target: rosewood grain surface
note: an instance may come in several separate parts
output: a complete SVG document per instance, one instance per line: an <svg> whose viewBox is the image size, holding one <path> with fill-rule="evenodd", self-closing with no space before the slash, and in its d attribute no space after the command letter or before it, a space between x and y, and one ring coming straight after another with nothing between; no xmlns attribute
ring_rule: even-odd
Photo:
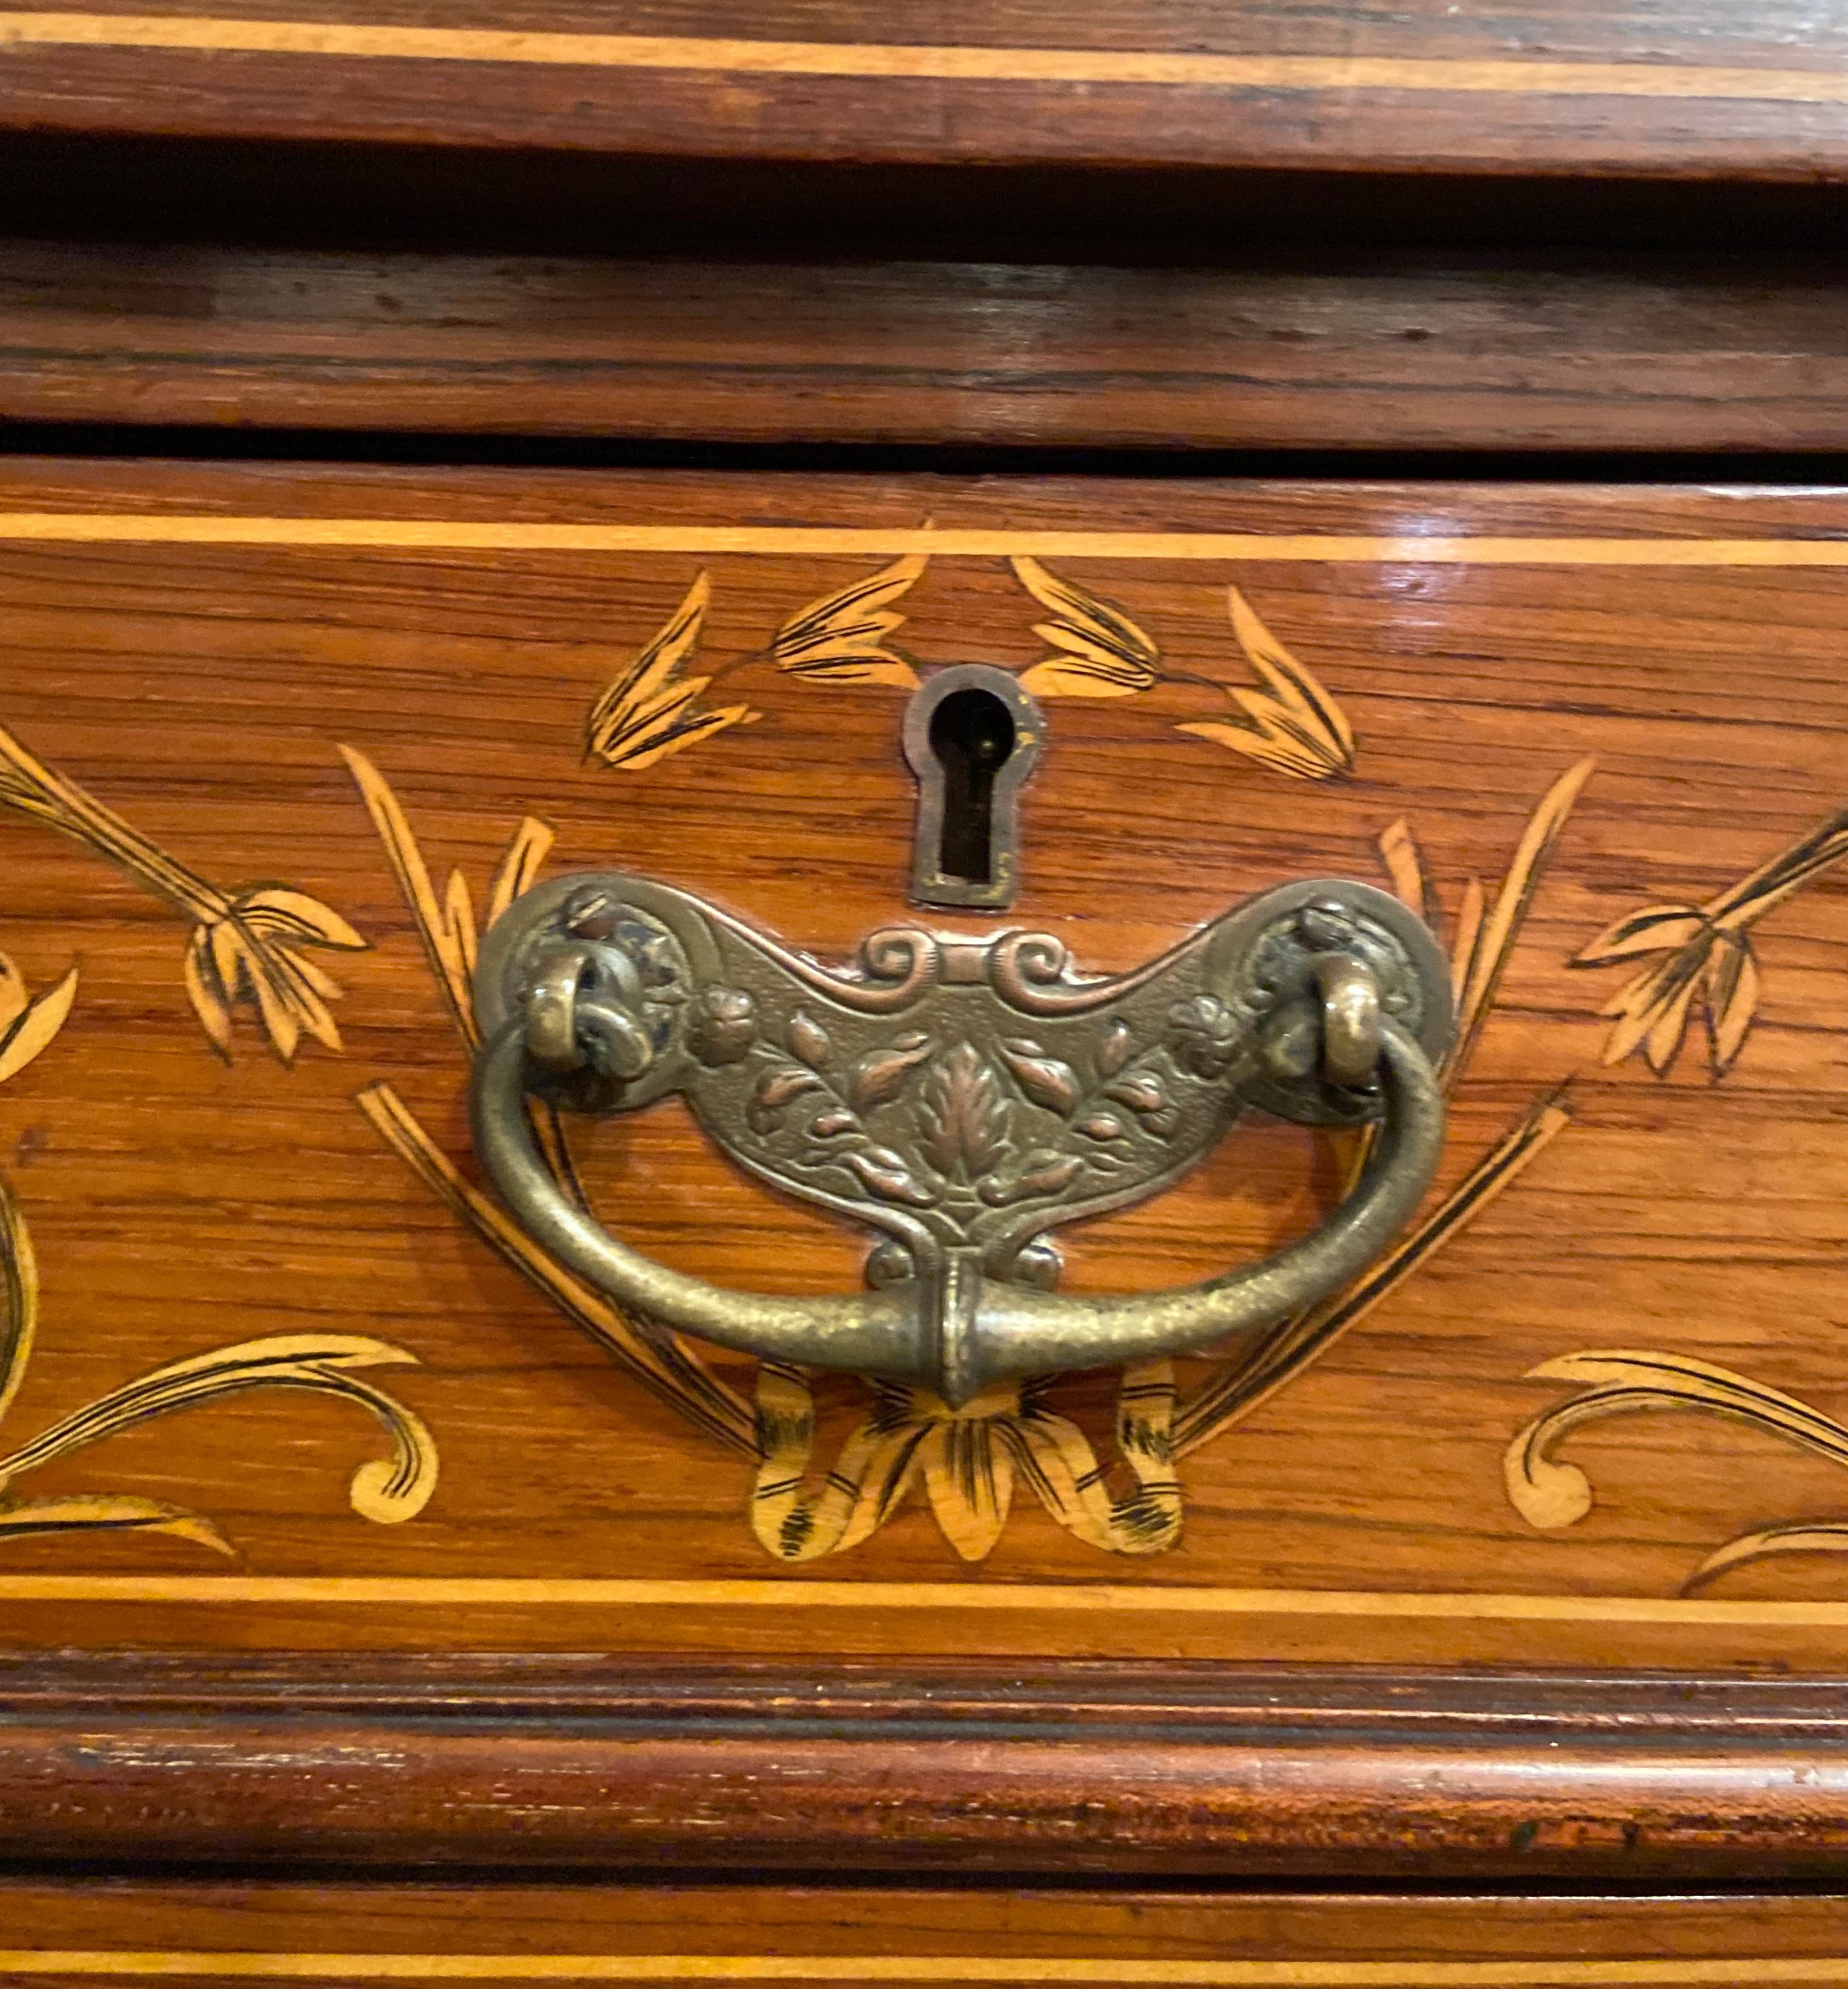
<svg viewBox="0 0 1848 1989"><path fill-rule="evenodd" d="M1755 265L1668 259L1295 257L1226 269L1054 267L988 263L782 264L257 249L222 244L83 244L15 239L0 244L0 419L770 442L842 442L1197 448L1800 449L1848 442L1848 362L1835 268L1823 261Z"/></svg>
<svg viewBox="0 0 1848 1989"><path fill-rule="evenodd" d="M1833 1883L1848 1843L1848 1743L1840 1684L1713 1679L1660 1679L1067 1662L1000 1669L894 1660L842 1666L657 1666L593 1659L123 1658L0 1662L0 1825L14 1869L216 1867L449 1871L462 1879L533 1870L689 1873L1058 1875L1166 1883L1271 1876L1299 1883L1556 1886L1599 1890Z"/></svg>
<svg viewBox="0 0 1848 1989"><path fill-rule="evenodd" d="M370 943L311 954L341 984L340 1050L304 1032L285 1066L249 999L188 998L188 940L218 900L178 917L141 869L12 808L0 812L1 945L40 1001L80 969L63 1026L0 1091L12 1186L37 1249L40 1337L6 1425L10 1449L162 1364L274 1336L347 1336L373 1348L354 1374L422 1419L442 1472L425 1504L351 1474L384 1454L377 1408L326 1383L218 1398L33 1465L9 1499L141 1499L209 1520L220 1534L70 1526L6 1540L0 1590L13 1643L1246 1655L1582 1664L1840 1663L1839 1425L1840 887L1826 867L1848 769L1838 664L1844 513L1829 493L378 473L43 464L10 473L0 538L8 615L0 718L19 744L231 900L285 884ZM530 812L557 829L548 866L619 860L702 891L831 957L902 912L912 801L896 748L900 687L805 679L763 653L792 613L913 551L927 518L943 549L890 598L911 656L1036 666L1046 611L1004 557L1010 548L1123 607L1169 671L1129 697L1054 699L1051 748L1025 812L1026 886L1012 918L1060 934L1087 967L1129 966L1257 886L1315 867L1386 877L1377 839L1403 818L1452 930L1475 875L1493 903L1538 809L1559 828L1456 1102L1452 1186L1521 1124L1536 1141L1481 1212L1282 1388L1268 1383L1183 1455L1181 1544L1149 1558L1104 1552L1066 1501L1020 1485L992 1554L965 1562L918 1488L862 1545L798 1567L770 1559L746 1526L750 1460L645 1391L454 1218L355 1103L381 1081L466 1177L462 1049L342 745L367 756L436 874L462 866L479 910L509 832ZM579 1146L601 1204L644 1247L716 1279L798 1289L858 1275L855 1240L733 1178L670 1111ZM1073 1285L1136 1286L1202 1275L1306 1223L1339 1181L1337 1146L1254 1125L1171 1195L1074 1242ZM1568 967L1616 918L1728 893L1759 964L1718 998L1752 1032L1721 1055L1691 1025L1602 1066L1618 1025L1598 1009L1684 941L1686 922L1610 967ZM705 568L711 574L696 706L741 716L652 766L585 761L586 717ZM1310 783L1268 764L1229 692L1263 686L1228 607L1228 587L1349 716L1359 743L1352 778ZM1659 1414L1601 1421L1559 1440L1596 1500L1588 1514L1509 1503L1503 1454L1523 1425L1613 1379L1605 1369L1536 1366L1614 1349L1674 1357ZM1057 1410L1110 1467L1112 1384L1090 1377L1056 1391ZM815 1482L858 1413L852 1385L821 1391ZM1798 1523L1819 1532L1800 1554L1759 1537ZM717 1381L748 1399L749 1364L717 1360ZM1745 889L1779 862L1793 895Z"/></svg>
<svg viewBox="0 0 1848 1989"><path fill-rule="evenodd" d="M383 6L356 23L349 12L278 5L198 15L154 6L0 15L0 124L42 130L279 139L368 140L706 156L1525 173L1839 178L1848 133L1848 78L1838 34L1808 8L1741 20L1733 9L1502 11L1454 16L1437 3L1377 18L1240 10L1235 22L1196 7L1095 12L1080 29L1037 5L946 19L922 42L914 22L837 8L790 8L773 21L734 8L530 10L522 17Z"/></svg>
<svg viewBox="0 0 1848 1989"><path fill-rule="evenodd" d="M1665 1989L1724 1983L1765 1989L1848 1980L1842 1899L1684 1898L1586 1901L1465 1896L1433 1900L1257 1892L1231 1898L1173 1891L1102 1896L1067 1892L752 1890L709 1884L684 1888L509 1886L472 1892L434 1887L92 1882L52 1886L15 1882L0 1886L8 1931L1 1953L12 1981L77 1983L155 1974L203 1988L231 1980L557 1981L793 1981L882 1985L926 1982L1183 1984L1201 1989Z"/></svg>
<svg viewBox="0 0 1848 1989"><path fill-rule="evenodd" d="M1174 55L1235 56L1249 53L1325 58L1410 57L1636 62L1784 70L1803 66L1799 58L1848 65L1848 29L1803 0L1772 0L1747 12L1725 1L1543 0L1529 5L1491 4L1452 13L1447 0L1413 0L1399 6L1353 4L1319 14L1277 0L1258 0L1230 16L1206 0L1111 0L1111 5L1075 11L1053 0L952 0L932 11L926 32L904 0L778 0L746 5L736 0L460 0L438 8L428 0L381 0L360 15L337 0L232 0L210 9L212 17L345 24L361 18L392 26L762 42L905 47L947 46L980 50L1068 49L1111 54L1145 49ZM131 0L88 12L156 19L181 12L166 0Z"/></svg>

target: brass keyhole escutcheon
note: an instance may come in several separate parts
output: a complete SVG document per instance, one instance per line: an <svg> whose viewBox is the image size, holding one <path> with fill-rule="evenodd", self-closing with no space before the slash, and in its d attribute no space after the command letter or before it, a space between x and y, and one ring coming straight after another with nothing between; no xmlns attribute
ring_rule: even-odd
<svg viewBox="0 0 1848 1989"><path fill-rule="evenodd" d="M991 666L959 665L936 673L914 695L906 710L903 749L919 782L910 897L923 906L1002 909L1011 905L1019 886L1018 796L1037 758L1044 727L1037 703L1011 673Z"/></svg>

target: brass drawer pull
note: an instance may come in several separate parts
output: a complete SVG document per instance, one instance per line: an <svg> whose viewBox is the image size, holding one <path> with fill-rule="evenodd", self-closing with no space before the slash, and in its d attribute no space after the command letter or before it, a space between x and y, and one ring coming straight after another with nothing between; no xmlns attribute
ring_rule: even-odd
<svg viewBox="0 0 1848 1989"><path fill-rule="evenodd" d="M1155 961L1112 979L1077 979L1058 940L1015 930L976 940L901 926L871 936L854 971L831 972L682 891L618 873L560 879L521 896L485 938L476 988L484 1039L472 1095L476 1142L487 1172L534 1240L636 1317L768 1358L922 1383L955 1404L1002 1380L1191 1350L1274 1327L1362 1273L1406 1222L1430 1184L1444 1143L1444 1103L1436 1071L1453 1027L1447 971L1431 934L1404 905L1370 886L1329 879L1287 885L1251 899ZM797 1299L729 1290L658 1265L621 1242L567 1197L541 1155L526 1113L528 1092L578 1111L627 1112L678 1091L726 1156L760 1180L881 1232L863 1293ZM1081 1297L1054 1294L1054 1226L1136 1203L1178 1179L1252 1105L1306 1125L1376 1127L1353 1190L1313 1232L1262 1260L1201 1283L1149 1294Z"/></svg>

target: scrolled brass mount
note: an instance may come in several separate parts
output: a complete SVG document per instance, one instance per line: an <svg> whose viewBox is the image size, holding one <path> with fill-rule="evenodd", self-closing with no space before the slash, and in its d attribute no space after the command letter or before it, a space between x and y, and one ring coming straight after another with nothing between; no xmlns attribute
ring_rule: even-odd
<svg viewBox="0 0 1848 1989"><path fill-rule="evenodd" d="M1429 930L1398 900L1367 885L1325 879L1284 885L1253 898L1142 967L1107 979L1077 978L1058 939L1015 930L976 940L899 926L872 934L851 969L828 970L683 891L611 872L566 877L523 895L485 938L476 990L485 1040L472 1088L475 1140L486 1170L533 1238L635 1316L766 1357L916 1382L958 1404L999 1381L1194 1350L1274 1328L1362 1272L1408 1220L1430 1181L1444 1142L1444 1109L1435 1070L1452 1030L1448 971ZM529 1091L582 1112L625 1113L679 1092L723 1152L759 1180L879 1232L864 1293L797 1299L728 1290L657 1264L623 1243L564 1194L536 1150L524 1106ZM1312 1232L1264 1259L1199 1284L1153 1293L1084 1297L1058 1293L1054 1226L1139 1202L1178 1179L1252 1106L1305 1125L1378 1127L1353 1191Z"/></svg>

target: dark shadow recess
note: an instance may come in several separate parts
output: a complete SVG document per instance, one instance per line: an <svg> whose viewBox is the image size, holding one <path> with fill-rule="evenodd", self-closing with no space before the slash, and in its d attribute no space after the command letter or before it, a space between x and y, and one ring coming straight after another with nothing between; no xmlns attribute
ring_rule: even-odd
<svg viewBox="0 0 1848 1989"><path fill-rule="evenodd" d="M913 445L745 443L411 433L327 429L0 422L0 459L36 456L221 463L286 462L415 467L688 470L746 473L912 474L1425 482L1492 481L1582 484L1848 486L1848 452L1480 451L1244 450L1188 447L1183 436L1163 450Z"/></svg>

